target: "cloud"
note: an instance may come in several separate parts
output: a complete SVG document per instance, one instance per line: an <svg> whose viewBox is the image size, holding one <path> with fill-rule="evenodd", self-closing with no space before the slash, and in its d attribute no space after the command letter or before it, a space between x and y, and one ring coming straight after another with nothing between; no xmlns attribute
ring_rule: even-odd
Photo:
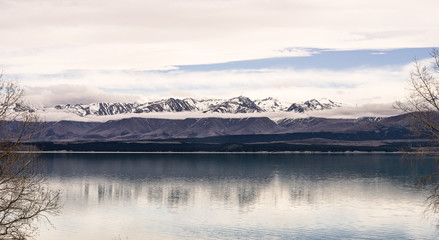
<svg viewBox="0 0 439 240"><path fill-rule="evenodd" d="M344 106L340 108L336 108L325 111L313 111L307 115L315 117L338 118L348 118L371 117L385 117L392 116L404 113L400 110L395 108L392 103L386 103L384 104L372 104L356 105L352 105Z"/></svg>
<svg viewBox="0 0 439 240"><path fill-rule="evenodd" d="M194 97L190 92L186 91L177 90L173 90L170 92L170 96L177 97L184 97L182 98L190 97ZM169 97L169 95L164 95L164 97Z"/></svg>
<svg viewBox="0 0 439 240"><path fill-rule="evenodd" d="M426 0L422 2L390 0L351 1L339 0L328 1L312 0L189 0L185 1L163 0L43 0L37 1L15 0L0 0L0 66L8 78L22 82L27 89L27 98L34 103L50 106L63 103L85 103L103 101L136 101L168 97L185 97L189 96L226 98L244 94L254 99L271 96L290 101L301 101L313 98L327 97L339 102L354 104L375 104L392 102L405 96L405 85L410 67L405 66L385 67L373 67L337 70L315 68L299 69L292 64L282 68L230 69L207 71L190 71L180 66L285 57L310 58L319 54L314 49L344 50L349 49L377 49L376 53L384 53L387 49L436 46L439 35L439 21L434 21L439 2L435 0Z"/></svg>
<svg viewBox="0 0 439 240"><path fill-rule="evenodd" d="M0 0L0 35L0 64L8 73L56 73L71 69L96 70L117 70L130 69L137 70L168 69L178 65L203 64L241 60L310 54L302 48L361 49L379 49L435 46L438 34L439 22L434 20L439 2L432 0L426 0L422 2L389 0L352 1L338 0L331 1L309 0L275 0L271 1L259 0L195 0L181 1L165 0L161 1L147 0L60 0L23 1Z"/></svg>
<svg viewBox="0 0 439 240"><path fill-rule="evenodd" d="M61 84L59 85L40 87L25 87L25 100L32 105L39 107L44 106L48 107L52 107L59 104L87 104L99 102L137 102L140 98L134 95L111 94L95 88L82 85Z"/></svg>
<svg viewBox="0 0 439 240"><path fill-rule="evenodd" d="M18 78L28 90L27 95L29 100L45 105L72 103L84 103L106 101L148 100L171 97L220 98L230 98L240 95L244 95L254 99L259 99L267 97L275 97L288 102L301 101L326 97L338 102L353 104L369 104L387 103L402 99L406 94L405 89L411 66L376 68L364 68L341 70L315 69L268 69L246 70L229 70L200 72L194 71L168 71L164 72L148 71L82 71L51 75L25 75Z"/></svg>

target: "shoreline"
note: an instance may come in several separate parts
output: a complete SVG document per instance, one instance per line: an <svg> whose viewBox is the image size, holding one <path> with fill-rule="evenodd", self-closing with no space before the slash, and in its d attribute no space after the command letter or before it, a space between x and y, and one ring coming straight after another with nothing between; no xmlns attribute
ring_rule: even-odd
<svg viewBox="0 0 439 240"><path fill-rule="evenodd" d="M393 152L379 151L355 151L335 152L327 151L329 152L321 151L280 151L270 152L266 151L252 152L209 152L205 151L183 152L178 152L166 151L162 152L158 151L153 152L149 151L142 152L140 151L35 151L32 153L43 154L102 154L404 154L407 152L397 151Z"/></svg>

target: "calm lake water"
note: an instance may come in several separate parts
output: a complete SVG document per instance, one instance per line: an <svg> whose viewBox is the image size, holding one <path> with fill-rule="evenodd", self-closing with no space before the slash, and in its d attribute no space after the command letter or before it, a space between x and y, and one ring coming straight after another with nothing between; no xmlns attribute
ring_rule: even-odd
<svg viewBox="0 0 439 240"><path fill-rule="evenodd" d="M107 240L118 239L250 239L439 239L439 233L432 218L426 218L424 212L428 190L419 190L414 186L417 174L426 174L433 166L429 161L421 166L410 167L407 163L402 163L398 154L138 154L97 153L93 154L71 153L41 154L46 163L51 187L62 189L63 208L61 215L51 218L54 229L44 224L37 239L45 240L72 239L92 240L99 239Z"/></svg>

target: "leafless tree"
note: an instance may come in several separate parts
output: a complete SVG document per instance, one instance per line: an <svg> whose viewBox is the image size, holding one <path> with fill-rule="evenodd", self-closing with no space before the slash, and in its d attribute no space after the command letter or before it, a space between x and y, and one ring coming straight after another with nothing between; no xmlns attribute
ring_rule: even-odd
<svg viewBox="0 0 439 240"><path fill-rule="evenodd" d="M48 215L57 214L59 210L59 191L52 190L47 187L47 180L42 172L42 167L37 160L36 155L31 147L22 144L29 140L40 130L41 124L36 114L29 110L23 102L23 88L16 83L4 80L0 74L0 239L25 239L34 235L37 230L37 223L41 220L48 220Z"/></svg>
<svg viewBox="0 0 439 240"><path fill-rule="evenodd" d="M416 135L429 141L429 145L418 148L416 154L413 155L417 161L427 157L436 159L436 167L439 166L439 50L433 49L431 53L432 61L428 63L415 61L413 70L410 75L409 88L409 93L404 101L400 101L396 102L396 107L411 115L413 120L413 131ZM439 178L439 171L433 169L433 173L423 177L419 181L420 185L432 184L434 187L431 194L427 200L428 207L427 211L434 213L439 213L439 184L436 183Z"/></svg>
<svg viewBox="0 0 439 240"><path fill-rule="evenodd" d="M439 60L439 52L437 49L433 49L431 53L433 60L433 62L428 66L418 61L415 61L413 70L410 75L409 89L409 93L404 101L400 101L396 102L396 107L410 114L414 120L415 133L435 139L439 140Z"/></svg>

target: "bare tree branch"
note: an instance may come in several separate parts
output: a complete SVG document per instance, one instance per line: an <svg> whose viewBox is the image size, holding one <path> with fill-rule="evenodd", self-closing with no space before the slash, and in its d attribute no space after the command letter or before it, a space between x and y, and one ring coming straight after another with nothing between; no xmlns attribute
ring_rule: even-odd
<svg viewBox="0 0 439 240"><path fill-rule="evenodd" d="M44 220L48 221L48 215L57 214L60 208L59 202L60 192L52 190L47 187L47 180L42 171L41 165L38 161L31 147L22 144L32 139L40 130L41 124L37 115L27 110L23 101L23 89L16 83L6 81L2 79L0 74L0 239L26 239L36 233L37 229L35 223L40 220Z"/></svg>

